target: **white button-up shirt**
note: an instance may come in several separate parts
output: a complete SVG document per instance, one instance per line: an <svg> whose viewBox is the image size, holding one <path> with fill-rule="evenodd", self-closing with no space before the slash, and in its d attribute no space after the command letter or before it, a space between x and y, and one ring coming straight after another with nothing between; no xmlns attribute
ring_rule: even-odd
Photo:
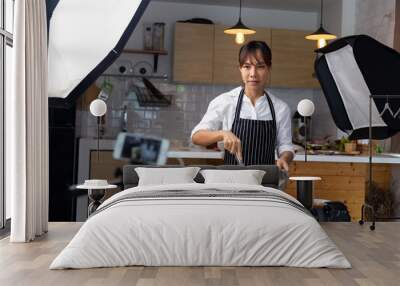
<svg viewBox="0 0 400 286"><path fill-rule="evenodd" d="M230 91L222 94L211 101L205 114L199 124L195 126L191 134L191 136L199 130L209 130L213 131L220 130L230 131L234 120L234 119L237 102L242 87L238 87ZM272 95L268 92L275 110L275 114L277 130L277 149L279 156L282 152L289 151L294 153L294 150L292 142L291 119L291 113L287 104L283 101ZM272 120L272 114L268 103L268 99L264 96L258 98L254 107L253 105L248 97L244 95L239 118L257 120Z"/></svg>

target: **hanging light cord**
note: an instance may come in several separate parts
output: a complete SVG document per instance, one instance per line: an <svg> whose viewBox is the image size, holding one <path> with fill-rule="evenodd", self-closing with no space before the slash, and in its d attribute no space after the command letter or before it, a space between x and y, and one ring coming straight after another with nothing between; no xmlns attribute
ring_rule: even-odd
<svg viewBox="0 0 400 286"><path fill-rule="evenodd" d="M321 5L320 19L320 27L324 26L323 25L322 21L323 9L323 0L321 0L321 4L320 7Z"/></svg>
<svg viewBox="0 0 400 286"><path fill-rule="evenodd" d="M241 21L241 2L243 1L240 0L239 11L239 18Z"/></svg>

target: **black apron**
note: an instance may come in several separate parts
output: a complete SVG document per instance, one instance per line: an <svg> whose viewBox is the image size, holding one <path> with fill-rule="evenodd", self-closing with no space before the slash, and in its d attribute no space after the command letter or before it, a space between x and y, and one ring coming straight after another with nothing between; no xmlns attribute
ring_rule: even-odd
<svg viewBox="0 0 400 286"><path fill-rule="evenodd" d="M244 89L242 89L239 96L236 108L234 120L232 125L231 132L237 136L241 141L243 160L244 165L275 165L276 136L277 132L275 112L272 102L269 96L265 93L271 110L272 120L260 120L244 119L240 118L240 114L244 93ZM238 161L233 153L232 155L229 151L225 150L224 160L224 164L229 165L238 165Z"/></svg>

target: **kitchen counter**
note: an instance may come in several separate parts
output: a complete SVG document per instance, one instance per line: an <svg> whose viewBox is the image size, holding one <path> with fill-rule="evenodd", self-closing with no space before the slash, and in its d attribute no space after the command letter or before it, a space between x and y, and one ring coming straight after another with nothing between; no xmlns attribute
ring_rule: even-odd
<svg viewBox="0 0 400 286"><path fill-rule="evenodd" d="M224 152L218 151L214 151L199 147L192 148L188 147L184 148L174 149L168 151L167 158L177 159L179 163L183 164L185 159L211 159L222 160ZM81 138L79 141L79 150L78 173L78 182L84 182L85 179L89 178L90 152L92 150L97 150L97 140L93 138ZM308 162L321 162L344 163L368 163L369 159L368 156L356 155L308 155L307 158ZM372 162L382 164L400 164L400 157L383 155L373 156ZM100 150L107 151L113 151L115 140L111 139L100 139ZM304 162L304 154L296 154L294 161Z"/></svg>
<svg viewBox="0 0 400 286"><path fill-rule="evenodd" d="M198 148L180 148L176 149L173 149L168 151L167 156L169 158L173 158L182 159L186 158L207 159L223 159L224 155L224 152L204 149Z"/></svg>
<svg viewBox="0 0 400 286"><path fill-rule="evenodd" d="M183 148L171 149L166 156L169 158L174 158L179 160L186 159L223 159L223 152L219 151L208 150L200 147L185 147ZM327 162L350 163L369 163L369 157L364 155L307 155L307 161L312 162ZM88 163L90 154L90 150L97 150L97 140L90 138L81 138L79 142L79 164L78 169L81 169L81 165L83 164L82 169L88 169ZM372 159L372 163L391 164L400 164L400 155L396 156L384 155L375 155ZM113 150L115 141L111 139L100 139L100 150ZM306 156L300 152L295 155L294 161L304 161ZM85 174L86 178L88 174ZM82 174L80 171L77 172ZM83 177L79 179L84 179Z"/></svg>
<svg viewBox="0 0 400 286"><path fill-rule="evenodd" d="M369 156L363 155L307 155L307 161L314 162L336 162L340 163L344 162L355 163L369 163ZM400 164L400 157L395 156L381 155L374 155L372 158L372 163L393 164ZM296 154L294 161L305 161L305 154Z"/></svg>
<svg viewBox="0 0 400 286"><path fill-rule="evenodd" d="M223 152L217 151L212 151L198 148L190 149L186 149L180 150L171 150L167 153L169 158L178 158L182 159L186 158L209 159L223 159ZM307 155L307 161L312 162L335 162L342 163L340 162L359 163L369 163L369 157L364 155ZM400 157L396 156L384 155L375 155L372 159L372 163L395 164L400 164ZM304 153L297 153L295 156L294 161L305 161L305 157Z"/></svg>

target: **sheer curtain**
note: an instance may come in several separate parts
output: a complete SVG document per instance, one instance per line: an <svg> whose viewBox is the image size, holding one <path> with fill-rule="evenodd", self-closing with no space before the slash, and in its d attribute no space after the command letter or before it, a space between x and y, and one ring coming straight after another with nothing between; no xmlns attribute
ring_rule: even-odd
<svg viewBox="0 0 400 286"><path fill-rule="evenodd" d="M15 0L14 39L13 58L14 62L12 92L11 97L6 98L6 187L10 189L12 194L11 199L12 203L11 218L11 233L10 242L28 242L47 231L48 225L48 107L47 84L47 34L46 5L45 0Z"/></svg>

